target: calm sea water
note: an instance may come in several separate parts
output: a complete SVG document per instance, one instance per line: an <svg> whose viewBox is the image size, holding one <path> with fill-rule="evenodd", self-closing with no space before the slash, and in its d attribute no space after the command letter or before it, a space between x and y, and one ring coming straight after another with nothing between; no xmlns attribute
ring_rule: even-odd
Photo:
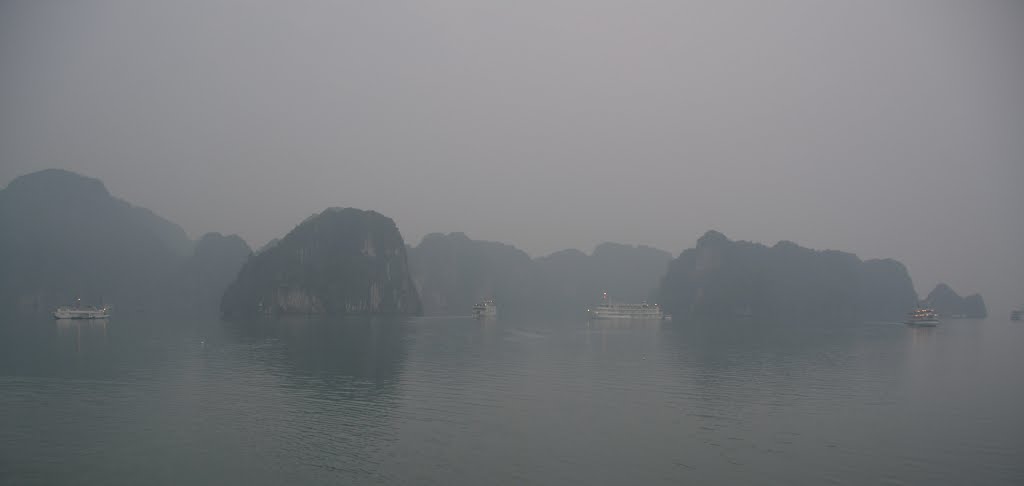
<svg viewBox="0 0 1024 486"><path fill-rule="evenodd" d="M106 322L56 322L41 316L0 322L0 484L681 484L1024 484L1024 325L996 319L947 321L937 329L914 329L891 323L759 326L757 322L592 324L581 321L477 321L467 318L257 321L230 325L210 318L177 319L119 315Z"/></svg>

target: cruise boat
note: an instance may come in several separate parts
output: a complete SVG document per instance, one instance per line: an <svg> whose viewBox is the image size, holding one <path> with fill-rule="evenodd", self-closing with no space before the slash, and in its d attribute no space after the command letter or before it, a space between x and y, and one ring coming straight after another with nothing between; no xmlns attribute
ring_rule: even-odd
<svg viewBox="0 0 1024 486"><path fill-rule="evenodd" d="M472 309L474 318L497 317L497 307L494 300L487 299L489 300L484 300L477 304Z"/></svg>
<svg viewBox="0 0 1024 486"><path fill-rule="evenodd" d="M75 305L69 306L62 306L56 309L53 313L54 319L107 319L110 315L110 307L106 306L98 308L93 306L82 306L79 298Z"/></svg>
<svg viewBox="0 0 1024 486"><path fill-rule="evenodd" d="M1012 321L1021 321L1024 316L1024 306L1021 306L1023 307L1011 311L1011 315L1010 316Z"/></svg>
<svg viewBox="0 0 1024 486"><path fill-rule="evenodd" d="M933 309L927 308L918 308L909 313L905 324L913 326L918 326L933 327L939 324L938 314Z"/></svg>
<svg viewBox="0 0 1024 486"><path fill-rule="evenodd" d="M592 309L588 309L588 313L592 319L627 319L650 320L661 320L666 319L666 315L662 311L658 304L648 304L646 301L638 304L626 303L610 303L606 291L603 295L602 303Z"/></svg>

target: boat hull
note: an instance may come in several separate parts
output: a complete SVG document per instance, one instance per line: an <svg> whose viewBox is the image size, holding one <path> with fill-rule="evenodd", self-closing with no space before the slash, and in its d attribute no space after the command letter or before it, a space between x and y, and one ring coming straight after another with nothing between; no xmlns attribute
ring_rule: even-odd
<svg viewBox="0 0 1024 486"><path fill-rule="evenodd" d="M85 311L77 310L58 310L53 312L53 317L56 319L86 320L91 319L104 319L109 318L110 315L108 310Z"/></svg>
<svg viewBox="0 0 1024 486"><path fill-rule="evenodd" d="M664 316L660 314L648 314L644 315L636 314L617 314L593 312L590 315L591 319L596 320L665 320Z"/></svg>
<svg viewBox="0 0 1024 486"><path fill-rule="evenodd" d="M924 320L920 321L908 321L905 323L909 326L920 327L934 327L939 324L939 320Z"/></svg>

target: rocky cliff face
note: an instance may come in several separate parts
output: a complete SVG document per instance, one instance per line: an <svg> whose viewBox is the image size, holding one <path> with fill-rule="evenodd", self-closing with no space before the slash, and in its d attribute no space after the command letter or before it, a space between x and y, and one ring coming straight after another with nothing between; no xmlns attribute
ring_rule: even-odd
<svg viewBox="0 0 1024 486"><path fill-rule="evenodd" d="M416 314L421 312L420 300L410 276L405 245L397 228L392 220L378 213L350 208L331 208L307 219L274 245L249 258L221 300L221 312L228 317L251 315L259 313L280 314L368 314L390 313Z"/></svg>
<svg viewBox="0 0 1024 486"><path fill-rule="evenodd" d="M962 297L956 293L953 289L944 283L940 283L930 292L924 302L928 306L933 307L940 316L951 317L983 318L987 316L987 310L982 297L978 294L970 295L966 297Z"/></svg>
<svg viewBox="0 0 1024 486"><path fill-rule="evenodd" d="M720 233L711 231L699 239L695 248L687 250L671 263L660 287L660 302L675 318L752 316L764 319L818 320L871 319L899 319L917 300L910 278L902 264L892 260L876 260L862 261L853 254L831 250L817 251L784 241L770 247L754 243L730 240Z"/></svg>
<svg viewBox="0 0 1024 486"><path fill-rule="evenodd" d="M918 298L910 276L905 266L901 263L892 259L873 259L864 261L859 268L860 277L861 305L866 308L862 312L865 318L881 320L892 320L904 315L913 306L907 307Z"/></svg>

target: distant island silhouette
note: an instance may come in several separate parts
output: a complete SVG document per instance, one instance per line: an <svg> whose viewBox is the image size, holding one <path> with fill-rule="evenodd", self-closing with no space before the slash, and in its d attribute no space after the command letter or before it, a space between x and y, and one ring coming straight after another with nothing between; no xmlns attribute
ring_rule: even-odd
<svg viewBox="0 0 1024 486"><path fill-rule="evenodd" d="M975 294L963 297L957 294L951 287L944 283L940 283L932 290L924 300L925 305L932 308L942 316L954 317L981 318L987 317L987 310L983 299L980 294Z"/></svg>
<svg viewBox="0 0 1024 486"><path fill-rule="evenodd" d="M0 192L0 308L24 311L47 311L80 298L88 304L112 304L117 312L129 312L140 309L167 311L216 311L221 295L251 251L242 238L211 233L192 242L181 227L147 210L111 196L101 181L67 171L50 169L18 177Z"/></svg>
<svg viewBox="0 0 1024 486"><path fill-rule="evenodd" d="M227 318L261 314L467 314L473 304L483 299L497 299L503 315L582 316L586 308L597 303L604 292L620 302L656 301L676 319L736 317L764 319L899 319L919 302L906 268L894 259L862 260L853 254L834 250L816 251L785 240L772 246L733 240L711 230L676 258L661 249L605 242L589 254L571 249L536 258L506 243L475 240L462 233L428 234L417 246L407 246L393 220L379 213L351 208L329 208L306 219L287 234L268 243L254 253L240 236L209 233L192 242L178 225L111 195L100 180L53 168L18 177L0 192L0 303L6 310L45 311L80 298L89 303L114 305L118 311L139 310L222 312ZM978 317L987 314L980 294L962 298L943 283L926 297L942 314Z"/></svg>
<svg viewBox="0 0 1024 486"><path fill-rule="evenodd" d="M896 320L916 304L917 298L911 279L904 265L894 260L861 260L854 254L833 250L815 251L784 240L771 247L756 243L730 240L719 232L709 231L698 240L696 247L685 251L670 264L660 287L660 299L665 309L676 318L708 317L712 318L745 317L773 320L811 319L818 320L875 319Z"/></svg>

